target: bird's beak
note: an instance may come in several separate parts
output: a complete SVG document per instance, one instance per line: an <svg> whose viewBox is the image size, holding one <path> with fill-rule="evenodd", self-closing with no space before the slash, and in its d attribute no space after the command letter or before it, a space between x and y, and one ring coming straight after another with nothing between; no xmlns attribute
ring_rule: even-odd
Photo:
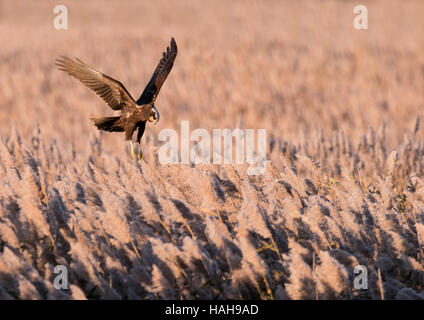
<svg viewBox="0 0 424 320"><path fill-rule="evenodd" d="M158 121L159 121L160 115L158 111L154 105L153 104L153 109L154 115L150 117L149 121L153 123L155 126Z"/></svg>

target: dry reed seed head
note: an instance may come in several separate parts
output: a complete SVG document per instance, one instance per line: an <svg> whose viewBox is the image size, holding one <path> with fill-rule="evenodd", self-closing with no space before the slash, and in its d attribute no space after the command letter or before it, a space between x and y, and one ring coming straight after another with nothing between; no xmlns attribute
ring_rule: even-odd
<svg viewBox="0 0 424 320"><path fill-rule="evenodd" d="M8 148L3 141L0 141L0 158L2 166L3 166L6 168L10 168L14 167L14 161L11 153L10 153Z"/></svg>
<svg viewBox="0 0 424 320"><path fill-rule="evenodd" d="M347 288L349 285L349 278L348 273L344 266L340 265L337 260L332 257L328 251L320 251L319 258L320 262L315 268L314 276L316 277L317 285L317 293L319 299L332 299L337 298L341 295L347 294Z"/></svg>
<svg viewBox="0 0 424 320"><path fill-rule="evenodd" d="M153 265L152 274L151 276L152 280L152 284L149 289L152 293L154 298L169 299L175 299L178 297L173 289L171 285L168 281L163 275L159 268L155 265Z"/></svg>
<svg viewBox="0 0 424 320"><path fill-rule="evenodd" d="M285 286L288 296L292 299L304 299L311 300L315 299L315 281L313 277L313 273L311 268L304 260L303 256L309 253L307 249L296 243L292 240L289 240L290 253L289 255L290 259L289 268L288 270L290 274L289 279L289 283Z"/></svg>
<svg viewBox="0 0 424 320"><path fill-rule="evenodd" d="M249 230L258 234L265 238L271 238L272 236L270 231L268 228L263 216L264 212L259 203L256 192L248 183L242 190L243 200L242 205L238 214L238 232L244 234Z"/></svg>

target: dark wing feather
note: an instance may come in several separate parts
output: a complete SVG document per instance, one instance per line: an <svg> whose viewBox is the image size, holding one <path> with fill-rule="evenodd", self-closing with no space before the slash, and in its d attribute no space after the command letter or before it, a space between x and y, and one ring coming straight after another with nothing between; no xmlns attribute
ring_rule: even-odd
<svg viewBox="0 0 424 320"><path fill-rule="evenodd" d="M134 100L122 84L122 83L90 67L77 58L73 60L63 56L55 61L60 70L65 72L77 79L94 91L114 110L121 110L125 105L134 103Z"/></svg>
<svg viewBox="0 0 424 320"><path fill-rule="evenodd" d="M140 97L136 102L140 105L149 103L155 101L159 92L161 88L172 68L177 54L177 46L173 37L171 40L170 47L167 47L166 52L163 52L163 56L155 70L151 79Z"/></svg>
<svg viewBox="0 0 424 320"><path fill-rule="evenodd" d="M144 120L142 123L141 121L141 125L140 123L138 127L137 137L137 141L139 144L144 133L146 125L146 123Z"/></svg>

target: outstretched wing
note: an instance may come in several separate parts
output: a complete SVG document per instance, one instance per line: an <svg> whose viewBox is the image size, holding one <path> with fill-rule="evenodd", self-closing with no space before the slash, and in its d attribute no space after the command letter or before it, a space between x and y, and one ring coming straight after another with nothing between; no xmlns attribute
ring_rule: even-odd
<svg viewBox="0 0 424 320"><path fill-rule="evenodd" d="M75 60L63 56L56 60L56 64L60 70L65 72L77 79L94 91L114 110L121 110L125 105L134 103L134 100L122 84L122 83L90 67L76 57Z"/></svg>
<svg viewBox="0 0 424 320"><path fill-rule="evenodd" d="M171 70L173 66L175 59L177 55L177 46L173 37L171 40L170 47L167 47L166 52L163 52L163 56L155 70L151 79L140 97L136 102L140 105L149 103L155 101L158 94L163 84Z"/></svg>

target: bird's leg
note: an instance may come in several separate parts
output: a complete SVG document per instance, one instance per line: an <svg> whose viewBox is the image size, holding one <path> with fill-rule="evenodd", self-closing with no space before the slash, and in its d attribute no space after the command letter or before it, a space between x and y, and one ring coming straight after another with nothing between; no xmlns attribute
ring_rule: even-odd
<svg viewBox="0 0 424 320"><path fill-rule="evenodd" d="M133 144L131 140L129 142L131 150L131 158L135 159L133 158L135 158L135 154Z"/></svg>
<svg viewBox="0 0 424 320"><path fill-rule="evenodd" d="M138 142L138 152L137 157L140 163L141 162L143 161L143 155L140 142Z"/></svg>
<svg viewBox="0 0 424 320"><path fill-rule="evenodd" d="M138 145L139 149L138 158L141 163L143 160L143 158L141 146L140 142L144 132L145 128L145 126L146 122L144 121L145 122L141 122L138 127L137 140Z"/></svg>

